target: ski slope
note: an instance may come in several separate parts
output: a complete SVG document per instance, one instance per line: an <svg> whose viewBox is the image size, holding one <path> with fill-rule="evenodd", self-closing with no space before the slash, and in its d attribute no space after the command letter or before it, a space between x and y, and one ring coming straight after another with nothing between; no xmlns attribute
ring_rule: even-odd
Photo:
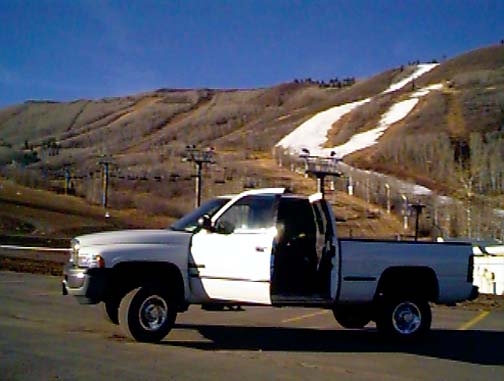
<svg viewBox="0 0 504 381"><path fill-rule="evenodd" d="M296 129L279 141L276 146L285 148L291 154L300 154L303 148L309 150L312 155L328 156L333 152L336 157L341 158L352 153L369 147L376 144L378 140L389 127L403 119L415 108L421 98L433 91L442 89L442 84L436 84L421 89L413 93L408 98L393 105L382 115L376 128L354 135L345 144L329 148L323 148L327 140L327 135L333 124L350 112L371 101L373 97L333 107L317 114L303 123ZM438 64L420 64L410 76L392 85L380 94L386 94L401 89L412 81L436 67Z"/></svg>
<svg viewBox="0 0 504 381"><path fill-rule="evenodd" d="M366 99L333 107L317 114L302 124L296 129L280 141L277 145L288 149L291 154L299 154L303 148L309 149L312 154L318 155L322 155L322 147L327 140L327 135L333 124L345 115L360 106L370 101L371 97Z"/></svg>
<svg viewBox="0 0 504 381"><path fill-rule="evenodd" d="M384 94L392 92L398 90L402 88L412 81L418 78L424 74L428 72L438 65L439 64L420 64L417 66L417 70L409 76L402 80L394 84L393 84L387 89L383 92Z"/></svg>
<svg viewBox="0 0 504 381"><path fill-rule="evenodd" d="M328 155L329 152L334 152L336 157L341 158L351 153L371 146L377 143L378 140L389 127L403 119L412 111L422 97L426 96L430 91L441 89L442 85L440 84L436 84L424 88L414 93L407 99L392 105L388 111L383 114L376 128L352 136L349 141L341 145L332 148L320 150L322 155Z"/></svg>

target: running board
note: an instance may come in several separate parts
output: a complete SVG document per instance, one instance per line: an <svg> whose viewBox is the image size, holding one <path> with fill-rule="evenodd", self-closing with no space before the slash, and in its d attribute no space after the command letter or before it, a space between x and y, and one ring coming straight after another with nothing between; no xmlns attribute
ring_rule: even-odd
<svg viewBox="0 0 504 381"><path fill-rule="evenodd" d="M332 300L318 295L312 296L286 295L273 295L271 298L273 306L303 306L326 307L330 307L334 304Z"/></svg>

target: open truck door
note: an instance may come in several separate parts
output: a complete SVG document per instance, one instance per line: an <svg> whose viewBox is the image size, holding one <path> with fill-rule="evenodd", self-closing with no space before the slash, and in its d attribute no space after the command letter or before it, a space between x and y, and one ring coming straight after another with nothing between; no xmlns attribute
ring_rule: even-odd
<svg viewBox="0 0 504 381"><path fill-rule="evenodd" d="M270 291L272 260L275 238L277 234L276 223L277 206L280 195L284 192L284 188L273 188L260 191L250 191L234 199L213 217L209 226L200 230L192 238L189 268L190 283L193 290L197 290L204 293L209 300L235 301L244 303L271 304Z"/></svg>
<svg viewBox="0 0 504 381"><path fill-rule="evenodd" d="M271 289L273 304L282 305L305 303L330 305L334 299L337 280L336 246L334 240L334 231L333 218L329 206L320 193L307 198L283 196L279 203L277 217L277 236L273 256L273 263Z"/></svg>

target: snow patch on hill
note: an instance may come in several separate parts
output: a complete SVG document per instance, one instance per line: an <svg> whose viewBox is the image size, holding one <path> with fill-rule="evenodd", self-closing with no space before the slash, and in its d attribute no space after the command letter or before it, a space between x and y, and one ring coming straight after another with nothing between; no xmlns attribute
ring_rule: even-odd
<svg viewBox="0 0 504 381"><path fill-rule="evenodd" d="M277 145L287 148L291 154L299 154L303 148L309 149L312 154L321 155L323 150L322 147L327 140L327 132L331 129L332 125L345 115L360 106L370 101L370 97L366 99L330 108L317 114L303 123L296 129L281 140Z"/></svg>
<svg viewBox="0 0 504 381"><path fill-rule="evenodd" d="M389 127L403 119L411 112L418 103L421 97L425 96L434 90L439 90L443 87L439 84L428 86L416 91L406 99L395 104L386 112L382 116L376 128L354 135L344 144L329 148L323 148L327 140L327 135L332 126L345 115L373 99L369 98L333 107L317 114L303 123L296 129L277 143L277 146L284 147L292 154L300 154L302 149L308 149L312 155L329 156L332 152L335 157L341 158L352 153L369 147L376 144L378 140ZM410 82L436 67L438 64L421 64L411 75L386 89L382 94L398 90Z"/></svg>
<svg viewBox="0 0 504 381"><path fill-rule="evenodd" d="M437 66L439 64L419 64L416 69L414 73L400 81L396 83L391 85L390 87L383 92L384 94L398 90L402 88L412 81L418 78L424 74L428 72Z"/></svg>

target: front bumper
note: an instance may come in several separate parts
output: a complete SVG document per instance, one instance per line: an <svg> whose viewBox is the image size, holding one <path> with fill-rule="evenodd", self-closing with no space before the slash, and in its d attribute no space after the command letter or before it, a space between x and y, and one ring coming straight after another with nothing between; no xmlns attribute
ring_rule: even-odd
<svg viewBox="0 0 504 381"><path fill-rule="evenodd" d="M96 304L103 300L106 291L107 283L107 269L95 268L90 269L77 267L70 263L64 266L64 278L62 281L62 294L74 296L80 304Z"/></svg>

